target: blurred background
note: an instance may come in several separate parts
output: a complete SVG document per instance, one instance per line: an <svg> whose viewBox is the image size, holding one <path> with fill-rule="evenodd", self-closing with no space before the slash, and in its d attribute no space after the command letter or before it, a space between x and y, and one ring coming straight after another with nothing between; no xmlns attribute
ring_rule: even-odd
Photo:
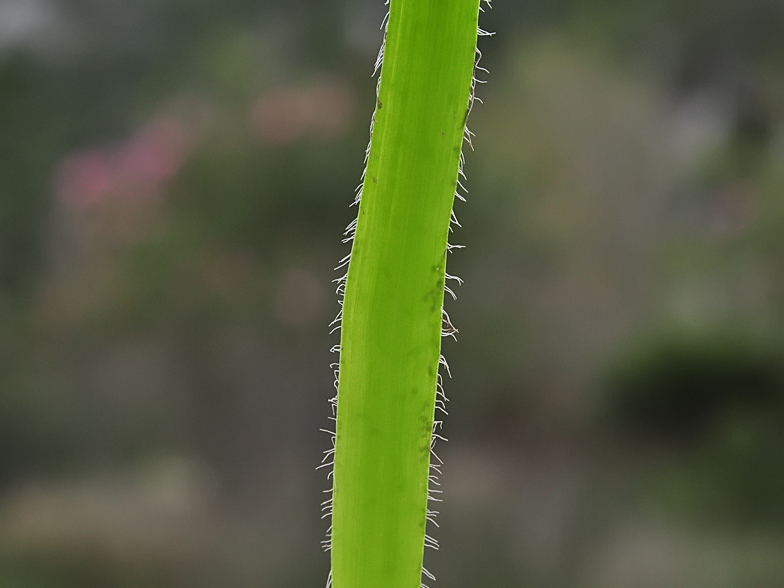
<svg viewBox="0 0 784 588"><path fill-rule="evenodd" d="M189 0L0 0L0 586L10 588L323 587L330 562L319 546L327 525L318 512L327 483L317 467L330 441L325 434L332 386L329 323L337 311L333 268L348 250L340 235L357 211L348 207L361 174L376 87L370 76L381 40L382 0ZM451 240L468 246L450 256L448 271L466 280L447 309L461 334L443 345L454 376L446 384L450 412L439 452L445 462L438 552L427 551L426 564L442 587L601 588L784 587L784 75L784 4L775 0L499 0L480 22L497 36L479 39L489 79L469 120L477 152L466 149L469 199L455 208L462 225Z"/></svg>

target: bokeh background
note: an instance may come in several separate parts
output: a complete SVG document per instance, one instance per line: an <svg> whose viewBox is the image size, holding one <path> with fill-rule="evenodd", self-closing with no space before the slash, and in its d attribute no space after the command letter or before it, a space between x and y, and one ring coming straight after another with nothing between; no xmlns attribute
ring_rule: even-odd
<svg viewBox="0 0 784 588"><path fill-rule="evenodd" d="M337 312L333 268L347 251L340 234L356 212L348 207L361 174L376 84L371 77L385 11L382 0L137 0L0 0L0 586L11 588L322 587L329 563L319 544L327 527L318 510L327 483L316 467L328 445L328 399L333 393L328 323ZM498 35L479 40L489 77L470 119L476 151L467 150L468 202L456 205L462 225L452 239L468 247L450 256L448 270L466 280L448 310L461 335L443 346L452 369L445 429L441 551L425 554L439 586L513 588L779 588L784 585L784 6L776 0L499 0L480 22Z"/></svg>

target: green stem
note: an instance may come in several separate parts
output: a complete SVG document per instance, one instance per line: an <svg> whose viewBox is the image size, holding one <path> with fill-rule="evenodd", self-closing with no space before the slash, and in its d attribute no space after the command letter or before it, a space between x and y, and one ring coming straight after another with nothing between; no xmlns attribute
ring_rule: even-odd
<svg viewBox="0 0 784 588"><path fill-rule="evenodd" d="M416 588L420 586L427 511L430 450L441 339L447 237L457 178L474 66L479 0L391 0L374 126L344 296L335 448L331 547L333 588Z"/></svg>

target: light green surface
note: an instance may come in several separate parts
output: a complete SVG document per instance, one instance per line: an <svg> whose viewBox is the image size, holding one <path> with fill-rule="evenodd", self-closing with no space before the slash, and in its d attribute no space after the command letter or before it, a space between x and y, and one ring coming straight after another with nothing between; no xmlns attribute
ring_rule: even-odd
<svg viewBox="0 0 784 588"><path fill-rule="evenodd" d="M441 319L448 229L456 183L475 55L479 0L392 0L373 133L345 293L343 312L332 513L332 576L334 588L420 588L425 530L430 449L441 338Z"/></svg>

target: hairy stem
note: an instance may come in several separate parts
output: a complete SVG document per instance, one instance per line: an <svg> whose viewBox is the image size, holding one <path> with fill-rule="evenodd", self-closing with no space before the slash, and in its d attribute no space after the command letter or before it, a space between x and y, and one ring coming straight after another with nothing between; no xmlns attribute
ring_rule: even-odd
<svg viewBox="0 0 784 588"><path fill-rule="evenodd" d="M372 136L343 302L333 488L331 549L333 588L420 588L426 522L431 440L441 336L447 238L473 75L479 0L392 0Z"/></svg>

